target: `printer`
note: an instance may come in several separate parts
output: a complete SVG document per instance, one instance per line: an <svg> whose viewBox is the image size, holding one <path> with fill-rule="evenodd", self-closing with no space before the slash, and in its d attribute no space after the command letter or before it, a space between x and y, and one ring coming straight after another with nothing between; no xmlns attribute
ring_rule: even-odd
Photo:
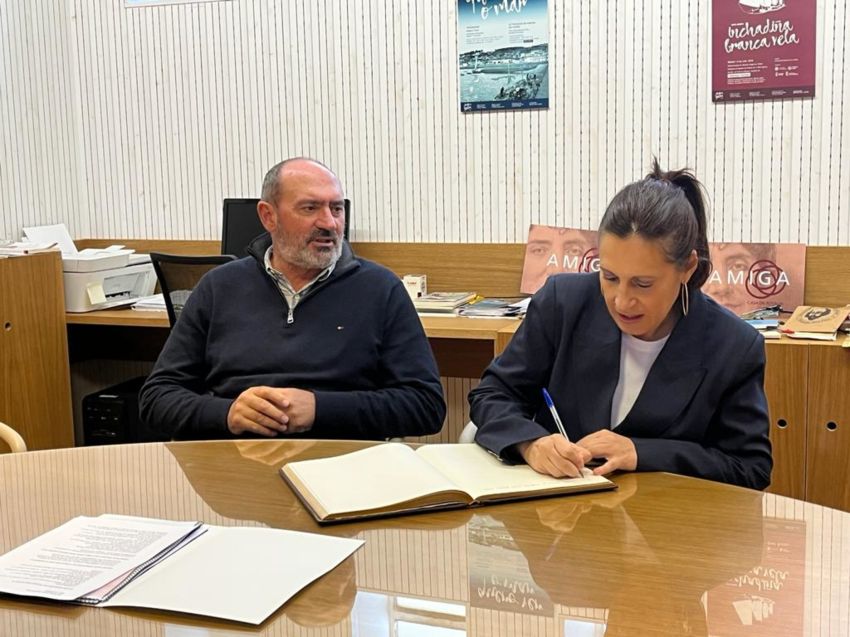
<svg viewBox="0 0 850 637"><path fill-rule="evenodd" d="M103 249L93 249L77 250L64 224L23 229L30 240L39 239L58 243L62 253L64 288L66 312L86 312L131 304L140 298L152 295L156 285L156 276L149 255L134 254L133 250L125 249L121 246L113 246Z"/></svg>
<svg viewBox="0 0 850 637"><path fill-rule="evenodd" d="M86 312L130 304L143 297L152 295L156 285L156 276L149 255L136 255L130 250L95 250L100 254L88 253L84 250L68 259L63 253L63 272L66 312Z"/></svg>

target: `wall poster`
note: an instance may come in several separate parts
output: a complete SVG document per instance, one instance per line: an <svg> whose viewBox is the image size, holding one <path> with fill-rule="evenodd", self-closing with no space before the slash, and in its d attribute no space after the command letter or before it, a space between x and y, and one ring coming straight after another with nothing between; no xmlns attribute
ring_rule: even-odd
<svg viewBox="0 0 850 637"><path fill-rule="evenodd" d="M710 242L709 249L712 268L701 291L737 315L742 315L757 309L777 305L789 312L804 302L806 246L801 244L747 243L726 243ZM568 272L598 272L600 268L596 231L532 224L529 228L520 289L523 294L533 294L539 290L550 275Z"/></svg>
<svg viewBox="0 0 850 637"><path fill-rule="evenodd" d="M816 0L712 0L712 93L714 102L803 97L813 97L815 93L816 29Z"/></svg>
<svg viewBox="0 0 850 637"><path fill-rule="evenodd" d="M457 0L460 105L462 112L549 108L548 82L548 49L549 33L547 0Z"/></svg>

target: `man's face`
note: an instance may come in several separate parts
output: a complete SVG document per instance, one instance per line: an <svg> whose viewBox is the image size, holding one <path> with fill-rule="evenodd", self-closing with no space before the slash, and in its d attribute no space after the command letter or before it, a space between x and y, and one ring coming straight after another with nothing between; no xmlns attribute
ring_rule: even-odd
<svg viewBox="0 0 850 637"><path fill-rule="evenodd" d="M754 257L741 242L740 243L714 244L711 255L712 265L717 274L710 278L704 289L707 294L738 315L753 309L751 304L752 298L747 292L745 282Z"/></svg>
<svg viewBox="0 0 850 637"><path fill-rule="evenodd" d="M596 256L593 243L587 233L577 230L537 225L532 227L529 234L524 265L522 287L523 291L535 291L542 287L549 275L566 272L595 270Z"/></svg>
<svg viewBox="0 0 850 637"><path fill-rule="evenodd" d="M273 254L290 266L303 270L320 271L328 267L338 259L341 253L345 219L343 194L340 183L335 176L323 167L308 161L299 161L286 165L281 172L282 193L275 204L261 210L261 220L273 239Z"/></svg>

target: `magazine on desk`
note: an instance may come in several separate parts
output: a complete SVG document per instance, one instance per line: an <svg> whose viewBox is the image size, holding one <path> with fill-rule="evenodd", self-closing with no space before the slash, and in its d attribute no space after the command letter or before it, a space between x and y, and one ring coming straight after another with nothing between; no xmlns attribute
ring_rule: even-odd
<svg viewBox="0 0 850 637"><path fill-rule="evenodd" d="M614 483L587 470L581 478L555 478L537 473L527 465L507 465L476 444L437 444L423 445L415 449L402 443L385 443L340 456L286 463L280 470L282 476L319 523L328 523L449 508L460 508L513 500L617 488Z"/></svg>
<svg viewBox="0 0 850 637"><path fill-rule="evenodd" d="M417 298L413 301L415 309L420 312L440 313L451 314L458 308L477 297L474 292L433 292Z"/></svg>

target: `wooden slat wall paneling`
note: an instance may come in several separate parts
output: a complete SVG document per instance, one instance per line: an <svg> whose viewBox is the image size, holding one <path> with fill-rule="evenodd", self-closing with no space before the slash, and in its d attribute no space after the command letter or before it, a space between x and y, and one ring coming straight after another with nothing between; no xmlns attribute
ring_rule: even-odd
<svg viewBox="0 0 850 637"><path fill-rule="evenodd" d="M692 166L707 186L713 204L712 239L729 241L798 241L816 245L848 245L850 233L850 114L846 2L821 0L818 7L816 99L716 104L710 102L710 3L698 0L581 0L550 3L550 110L462 114L458 104L456 9L454 3L381 5L367 2L239 0L127 8L121 3L84 0L42 4L11 0L0 5L0 205L0 236L16 237L24 225L64 221L76 237L209 240L219 237L221 198L257 195L265 169L284 156L314 155L337 170L354 204L353 240L370 242L523 243L530 222L594 228L615 190L645 173L653 154L666 166Z"/></svg>

